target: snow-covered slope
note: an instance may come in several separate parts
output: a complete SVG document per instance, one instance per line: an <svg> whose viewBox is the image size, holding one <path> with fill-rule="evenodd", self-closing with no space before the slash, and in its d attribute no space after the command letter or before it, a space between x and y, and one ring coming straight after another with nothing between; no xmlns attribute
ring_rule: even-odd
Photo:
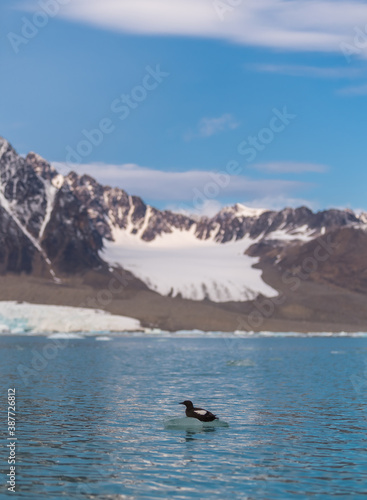
<svg viewBox="0 0 367 500"><path fill-rule="evenodd" d="M261 271L252 267L259 260L244 254L248 247L253 244L254 240L247 238L222 244L216 242L213 238L205 240L195 237L195 225L190 231L175 229L172 233L160 235L151 242L147 242L132 233L116 227L112 232L114 241L105 242L105 249L102 255L104 259L114 264L118 264L131 272L147 284L149 288L163 295L178 296L188 299L197 300L209 299L215 302L238 301L250 300L261 294L268 296L274 296L278 294L261 279Z"/></svg>

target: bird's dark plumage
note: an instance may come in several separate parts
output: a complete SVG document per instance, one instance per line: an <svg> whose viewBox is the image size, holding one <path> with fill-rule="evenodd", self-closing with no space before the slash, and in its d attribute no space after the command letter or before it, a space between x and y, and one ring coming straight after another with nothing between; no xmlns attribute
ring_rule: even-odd
<svg viewBox="0 0 367 500"><path fill-rule="evenodd" d="M186 400L178 404L182 404L186 406L186 416L190 418L195 418L201 421L205 422L209 422L213 421L218 418L215 415L208 411L201 408L196 408L194 407L192 402L188 400Z"/></svg>

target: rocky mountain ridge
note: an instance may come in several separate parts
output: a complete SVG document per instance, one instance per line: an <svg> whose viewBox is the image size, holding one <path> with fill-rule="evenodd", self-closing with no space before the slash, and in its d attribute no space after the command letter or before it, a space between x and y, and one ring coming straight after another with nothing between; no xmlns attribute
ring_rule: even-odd
<svg viewBox="0 0 367 500"><path fill-rule="evenodd" d="M52 165L35 153L30 153L23 159L5 139L0 138L0 273L35 273L58 280L65 275L84 272L91 269L108 269L111 263L101 251L106 247L111 248L118 239L127 236L128 240L122 238L121 248L132 241L145 243L144 251L149 251L174 236L177 240L176 247L189 235L192 241L202 242L203 256L210 246L211 251L217 245L231 245L254 258L271 258L274 265L292 263L290 247L300 246L313 241L327 233L347 228L364 232L367 222L367 215L363 213L358 215L350 210L329 209L315 213L306 207L288 208L279 211L251 209L240 204L224 208L213 217L194 218L190 216L157 209L144 203L140 197L128 194L122 189L102 185L90 176L71 172L65 176L60 175ZM248 286L244 293L233 294L228 283L220 283L209 276L212 270L208 269L208 281L196 284L196 289L186 293L178 288L175 293L187 298L216 300L206 290L211 287L221 289L218 300L244 300L261 292L261 287L254 288L254 294ZM153 290L160 292L160 286L151 286L152 278L149 274L137 273L138 278ZM132 272L136 267L135 262L126 262L126 268ZM119 265L125 268L124 253ZM205 291L198 291L199 286Z"/></svg>

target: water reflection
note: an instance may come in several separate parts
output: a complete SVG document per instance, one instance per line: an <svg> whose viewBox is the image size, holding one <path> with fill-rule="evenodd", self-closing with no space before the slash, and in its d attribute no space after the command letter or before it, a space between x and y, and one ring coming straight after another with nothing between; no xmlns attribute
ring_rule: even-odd
<svg viewBox="0 0 367 500"><path fill-rule="evenodd" d="M185 441L188 442L198 439L193 436L198 435L198 438L200 434L202 434L216 432L217 430L216 428L206 427L203 428L199 430L187 430L185 431L186 433Z"/></svg>

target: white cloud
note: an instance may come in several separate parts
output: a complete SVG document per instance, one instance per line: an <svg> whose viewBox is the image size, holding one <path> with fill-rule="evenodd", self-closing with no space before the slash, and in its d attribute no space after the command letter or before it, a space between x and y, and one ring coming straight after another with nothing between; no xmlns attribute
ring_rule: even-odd
<svg viewBox="0 0 367 500"><path fill-rule="evenodd" d="M190 216L194 215L197 216L203 216L212 217L218 213L223 207L223 204L216 200L205 200L205 202L198 206L194 207L187 206L185 207L181 204L182 205L176 204L168 204L164 209L177 213Z"/></svg>
<svg viewBox="0 0 367 500"><path fill-rule="evenodd" d="M363 73L363 68L343 67L320 67L316 66L294 65L266 64L253 64L251 65L246 65L246 68L254 71L261 72L278 74L290 76L301 77L324 78L339 79L360 77Z"/></svg>
<svg viewBox="0 0 367 500"><path fill-rule="evenodd" d="M148 35L172 35L221 39L239 44L285 50L302 51L341 52L341 43L353 43L356 26L364 27L367 16L367 3L355 0L245 0L236 7L229 7L229 11L221 15L215 7L218 3L213 0L74 0L60 6L59 16L73 21L86 23L97 27L128 33ZM21 4L34 11L40 9L37 2L26 0ZM232 2L221 2L228 5Z"/></svg>
<svg viewBox="0 0 367 500"><path fill-rule="evenodd" d="M232 114L226 113L219 117L205 117L201 119L197 126L195 131L190 130L185 134L184 139L188 141L198 137L205 138L210 137L219 133L223 132L227 130L233 130L239 127L240 124L236 121Z"/></svg>
<svg viewBox="0 0 367 500"><path fill-rule="evenodd" d="M287 174L292 173L297 174L310 172L315 173L324 173L328 171L328 167L324 165L318 164L309 163L293 162L271 162L269 163L263 163L252 165L254 169L272 174Z"/></svg>
<svg viewBox="0 0 367 500"><path fill-rule="evenodd" d="M259 198L249 201L244 201L243 204L249 207L254 208L260 208L272 210L281 210L286 207L297 208L297 207L306 206L311 209L314 210L319 208L319 204L315 201L301 198L282 196L284 195L278 195L274 196L268 196L263 198Z"/></svg>
<svg viewBox="0 0 367 500"><path fill-rule="evenodd" d="M270 179L260 180L238 175L238 176L201 170L194 170L182 172L163 171L139 166L134 164L114 165L99 163L75 165L73 169L79 174L89 174L103 184L119 187L125 190L130 194L140 196L144 199L159 201L172 201L183 204L182 209L187 210L192 204L196 206L203 205L206 200L213 200L218 201L225 198L232 198L236 201L242 200L245 194L251 198L281 195L288 195L293 192L311 187L309 183L295 181ZM54 162L53 164L61 173L65 174L70 170L70 166L62 163Z"/></svg>

